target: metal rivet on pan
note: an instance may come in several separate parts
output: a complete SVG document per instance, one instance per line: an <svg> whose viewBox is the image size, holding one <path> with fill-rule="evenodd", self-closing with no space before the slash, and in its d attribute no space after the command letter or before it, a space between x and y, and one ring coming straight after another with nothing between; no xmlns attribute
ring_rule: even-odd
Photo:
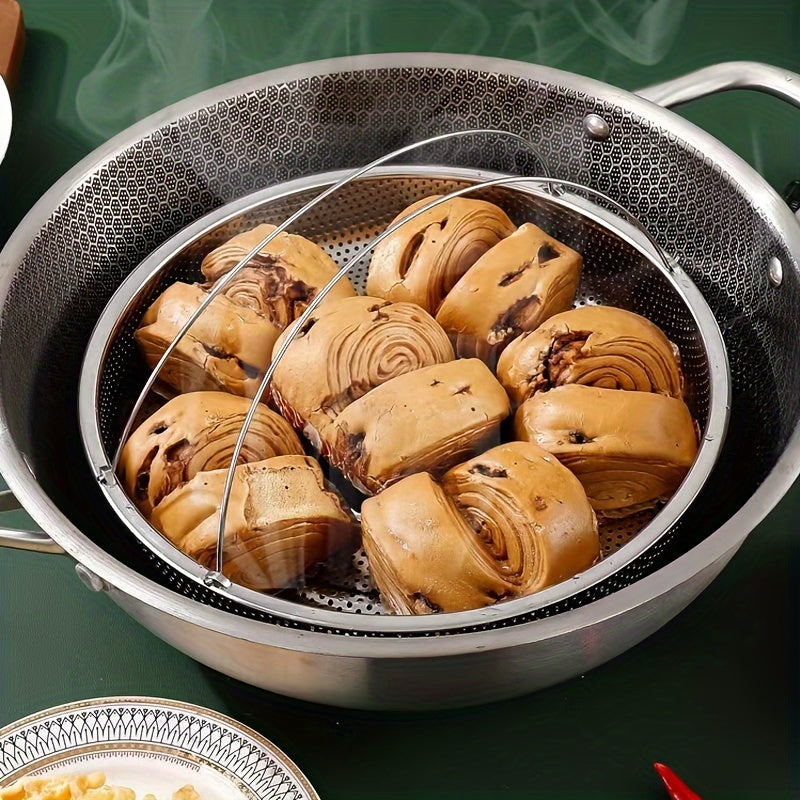
<svg viewBox="0 0 800 800"><path fill-rule="evenodd" d="M78 563L75 566L75 571L78 577L81 581L90 591L97 592L105 591L108 588L106 583L98 576L82 564Z"/></svg>
<svg viewBox="0 0 800 800"><path fill-rule="evenodd" d="M768 263L768 276L770 281L774 286L778 286L782 283L783 275L783 269L781 261L776 257L772 257Z"/></svg>
<svg viewBox="0 0 800 800"><path fill-rule="evenodd" d="M594 113L590 113L585 116L583 120L583 126L588 135L595 140L605 140L610 134L610 127L607 121L600 116Z"/></svg>

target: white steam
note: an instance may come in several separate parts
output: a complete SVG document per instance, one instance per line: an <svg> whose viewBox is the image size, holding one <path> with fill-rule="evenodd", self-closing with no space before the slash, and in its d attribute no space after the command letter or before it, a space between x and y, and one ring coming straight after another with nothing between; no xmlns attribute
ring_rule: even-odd
<svg viewBox="0 0 800 800"><path fill-rule="evenodd" d="M341 55L394 50L483 53L571 69L603 77L610 63L621 58L646 66L660 62L675 41L686 10L686 0L506 0L478 4L470 0L430 0L411 4L377 3L372 0L318 0L305 4L286 0L111 0L117 26L114 36L94 67L80 83L76 100L78 116L89 131L104 139L163 106L224 81L277 66Z"/></svg>
<svg viewBox="0 0 800 800"><path fill-rule="evenodd" d="M84 77L78 88L76 103L79 118L90 131L105 138L163 106L208 87L216 82L226 50L224 36L211 11L212 0L196 0L191 3L166 2L162 0L144 0L136 4L131 0L113 0L119 19L115 36L91 72Z"/></svg>
<svg viewBox="0 0 800 800"><path fill-rule="evenodd" d="M687 0L564 0L513 0L518 11L509 18L505 44L524 48L527 41L531 47L521 57L527 60L552 66L563 66L571 64L580 59L581 52L595 41L605 47L606 67L610 56L616 55L638 64L650 66L662 60L675 40L686 11Z"/></svg>
<svg viewBox="0 0 800 800"><path fill-rule="evenodd" d="M653 65L661 61L674 41L686 10L686 0L622 0L605 9L598 0L586 0L573 4L575 15L586 34L598 40L627 59L643 65Z"/></svg>

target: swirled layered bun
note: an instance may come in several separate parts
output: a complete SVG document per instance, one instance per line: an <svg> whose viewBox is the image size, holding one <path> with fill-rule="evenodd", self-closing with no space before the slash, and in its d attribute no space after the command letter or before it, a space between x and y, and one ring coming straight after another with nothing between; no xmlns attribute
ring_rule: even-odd
<svg viewBox="0 0 800 800"><path fill-rule="evenodd" d="M234 448L250 406L250 400L223 392L194 392L176 396L138 426L128 439L122 451L119 468L119 476L128 495L147 518L163 498L201 472L229 468ZM285 420L260 403L249 428L237 463L250 463L280 455L303 454L302 446L294 431Z"/></svg>
<svg viewBox="0 0 800 800"><path fill-rule="evenodd" d="M681 398L683 383L676 348L656 325L644 317L623 309L605 306L585 306L555 315L534 331L520 336L507 347L498 361L497 374L516 406L537 392L573 383L605 388L658 393Z"/></svg>
<svg viewBox="0 0 800 800"><path fill-rule="evenodd" d="M306 572L335 553L354 550L358 542L358 527L344 501L326 484L319 464L308 456L286 455L236 467L224 531L222 572L233 581L248 588L263 591L285 588L301 581ZM167 496L155 509L152 516L152 524L184 553L208 568L215 568L219 520L219 511L227 469L196 473L195 477Z"/></svg>
<svg viewBox="0 0 800 800"><path fill-rule="evenodd" d="M515 433L518 439L534 442L555 455L581 481L593 507L601 515L615 517L625 516L650 507L670 497L681 483L695 459L698 449L697 432L690 412L683 400L653 393L607 389L577 385L566 385L533 396L520 407L515 418Z"/></svg>
<svg viewBox="0 0 800 800"><path fill-rule="evenodd" d="M439 484L427 472L409 476L362 504L362 532L374 579L386 604L398 614L464 611L490 605L500 600L525 596L569 578L593 565L601 556L595 515L578 480L548 452L526 441L501 445L448 471Z"/></svg>
<svg viewBox="0 0 800 800"><path fill-rule="evenodd" d="M223 296L214 298L180 341L160 372L157 380L175 393L209 390L217 390L248 397L254 396L271 361L272 348L280 332L269 320L251 309L237 305ZM152 370L190 317L208 296L199 286L177 282L167 288L146 311L135 334L135 339L148 365Z"/></svg>
<svg viewBox="0 0 800 800"><path fill-rule="evenodd" d="M301 315L316 295L336 274L338 269L334 261L317 244L299 235L282 232L262 249L243 267L223 290L223 294L236 304L255 310L262 314L281 330ZM250 230L237 235L210 252L202 261L201 270L211 286L236 266L258 243L275 230L276 225L262 224ZM322 304L357 294L345 275L332 287Z"/></svg>
<svg viewBox="0 0 800 800"><path fill-rule="evenodd" d="M499 425L511 413L507 395L490 370L479 359L461 359L423 368L397 377L370 391L341 412L329 430L328 459L362 492L373 494L408 474L425 471L438 475L450 467L500 441Z"/></svg>
<svg viewBox="0 0 800 800"><path fill-rule="evenodd" d="M375 387L400 375L434 364L453 360L454 353L447 335L431 316L419 307L409 303L392 303L376 298L359 296L328 304L316 311L290 344L274 373L271 389L273 400L280 411L297 429L302 430L317 448L325 452L326 429L342 410ZM288 336L291 328L278 339L275 347L276 353Z"/></svg>
<svg viewBox="0 0 800 800"><path fill-rule="evenodd" d="M376 246L369 268L367 290L369 295L395 301L413 302L435 315L445 296L461 277L484 253L513 232L516 228L503 210L490 202L460 197L442 203L408 222ZM439 196L431 196L415 202L398 215L393 222L408 216Z"/></svg>
<svg viewBox="0 0 800 800"><path fill-rule="evenodd" d="M572 307L580 278L582 263L581 255L554 239L531 223L525 223L512 234L487 251L456 284L441 304L436 319L449 334L459 357L478 357L493 368L503 349L520 334L536 329L542 322L554 314L566 311Z"/></svg>

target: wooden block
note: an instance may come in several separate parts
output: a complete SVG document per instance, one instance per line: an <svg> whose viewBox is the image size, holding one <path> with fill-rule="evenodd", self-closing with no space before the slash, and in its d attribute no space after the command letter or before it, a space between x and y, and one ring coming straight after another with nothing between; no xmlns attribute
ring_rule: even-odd
<svg viewBox="0 0 800 800"><path fill-rule="evenodd" d="M10 91L15 86L25 42L25 36L22 11L17 0L0 0L0 73Z"/></svg>

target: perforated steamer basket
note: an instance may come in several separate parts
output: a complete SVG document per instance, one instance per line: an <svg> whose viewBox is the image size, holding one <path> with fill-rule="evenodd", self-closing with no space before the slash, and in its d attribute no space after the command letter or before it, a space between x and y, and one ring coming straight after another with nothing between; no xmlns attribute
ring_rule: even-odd
<svg viewBox="0 0 800 800"><path fill-rule="evenodd" d="M35 207L1 253L4 269L0 289L0 456L8 484L54 541L4 532L5 540L33 547L62 547L78 561L81 576L166 640L212 667L256 685L310 700L363 707L415 707L460 705L527 692L585 671L635 644L678 612L712 580L751 530L786 490L798 472L796 427L800 413L800 362L794 329L800 290L796 258L800 244L796 220L762 179L715 140L663 109L619 90L566 73L512 62L438 55L393 55L308 65L257 76L191 99L128 131L77 167ZM107 504L82 452L76 419L79 369L92 328L114 291L140 262L179 230L224 204L286 181L355 166L414 138L468 127L494 127L526 134L558 177L600 189L628 206L696 284L720 325L730 359L733 390L729 431L717 466L680 522L670 544L621 587L579 605L555 604L528 615L490 619L502 603L465 625L439 632L345 628L254 610L224 598L213 604L198 583L175 571L167 578L156 558L141 548ZM800 104L799 78L761 65L726 66L653 90L651 96L671 101L738 85L761 86Z"/></svg>
<svg viewBox="0 0 800 800"><path fill-rule="evenodd" d="M587 191L578 187L570 194L556 180L523 180L471 170L426 166L380 167L322 197L322 192L347 180L347 173L315 176L272 187L214 211L168 240L130 274L105 308L89 340L79 390L80 425L87 454L104 494L133 535L153 553L169 581L176 573L195 583L204 600L240 613L246 608L292 620L373 634L394 632L437 633L549 613L550 606L577 606L622 587L646 570L676 531L678 521L705 482L722 447L730 400L729 371L721 336L709 307L685 274L639 226L580 196ZM291 228L326 249L363 295L372 242L389 233L388 224L409 204L434 194L443 196L460 191L499 204L517 225L530 220L585 256L577 304L608 304L635 310L660 325L680 349L688 402L702 432L699 453L685 480L663 509L600 523L604 560L567 581L516 601L506 601L492 609L418 617L376 617L386 612L369 577L369 563L360 550L349 567L336 564L309 578L300 588L264 595L231 582L222 575L221 564L210 570L182 554L138 512L115 475L114 455L130 427L145 374L133 334L145 311L171 282L203 280L198 266L206 254L233 235L263 222L278 225L310 206Z"/></svg>

